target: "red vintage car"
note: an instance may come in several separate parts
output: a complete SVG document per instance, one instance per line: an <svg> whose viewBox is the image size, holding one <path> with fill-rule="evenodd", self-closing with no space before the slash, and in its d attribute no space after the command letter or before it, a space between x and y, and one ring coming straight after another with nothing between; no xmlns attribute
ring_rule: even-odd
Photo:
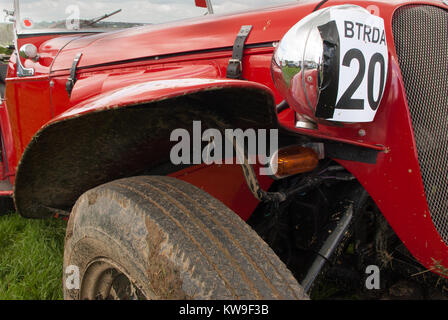
<svg viewBox="0 0 448 320"><path fill-rule="evenodd" d="M1 196L13 197L16 210L25 218L65 217L69 219L64 254L64 294L66 299L306 299L314 286L349 247L357 255L349 270L363 282L366 266L377 265L381 272L395 263L420 280L448 278L448 37L448 3L444 1L307 1L267 0L240 2L228 0L186 1L67 1L51 2L14 0L14 9L5 12L14 23L15 49L7 65L2 66L0 118L2 147ZM224 157L219 149L224 140L231 143ZM266 155L267 147L278 146Z"/></svg>

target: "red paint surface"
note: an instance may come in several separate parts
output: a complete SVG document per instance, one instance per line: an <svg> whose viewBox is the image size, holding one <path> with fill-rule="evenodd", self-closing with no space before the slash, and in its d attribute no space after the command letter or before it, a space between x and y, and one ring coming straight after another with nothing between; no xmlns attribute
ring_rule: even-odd
<svg viewBox="0 0 448 320"><path fill-rule="evenodd" d="M242 170L240 165L202 165L184 170L171 175L172 176L192 184L205 191L224 203L228 207L237 212L243 220L247 220L259 203L252 195L244 180ZM267 190L271 185L273 180L266 176L260 176L257 168L255 171L259 180L261 187Z"/></svg>

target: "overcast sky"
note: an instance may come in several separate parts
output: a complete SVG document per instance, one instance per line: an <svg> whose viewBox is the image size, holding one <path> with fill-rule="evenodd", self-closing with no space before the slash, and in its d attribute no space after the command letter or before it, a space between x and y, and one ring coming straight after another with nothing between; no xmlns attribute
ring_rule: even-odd
<svg viewBox="0 0 448 320"><path fill-rule="evenodd" d="M21 8L22 18L29 18L36 22L44 20L49 21L63 20L69 15L64 12L66 8L71 5L78 5L80 9L81 18L88 19L101 16L121 8L122 12L113 17L109 18L109 21L150 23L158 23L176 20L198 16L205 14L206 9L195 7L194 0L84 0L21 0ZM224 13L249 9L253 8L295 2L298 0L212 0L214 7L215 13ZM4 8L12 8L13 4L13 0L0 0L0 8L2 13ZM3 21L3 12L1 15Z"/></svg>
<svg viewBox="0 0 448 320"><path fill-rule="evenodd" d="M7 9L11 10L13 7L13 1L11 0L0 0L0 23L4 22L4 14L3 10L6 9Z"/></svg>

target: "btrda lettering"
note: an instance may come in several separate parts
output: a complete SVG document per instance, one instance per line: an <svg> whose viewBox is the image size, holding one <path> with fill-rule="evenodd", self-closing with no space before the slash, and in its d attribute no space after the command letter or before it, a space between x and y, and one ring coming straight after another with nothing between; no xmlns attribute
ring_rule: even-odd
<svg viewBox="0 0 448 320"><path fill-rule="evenodd" d="M345 32L344 34L345 38L353 38L361 41L379 44L382 45L386 45L386 40L385 31L378 28L357 22L348 21L344 21Z"/></svg>

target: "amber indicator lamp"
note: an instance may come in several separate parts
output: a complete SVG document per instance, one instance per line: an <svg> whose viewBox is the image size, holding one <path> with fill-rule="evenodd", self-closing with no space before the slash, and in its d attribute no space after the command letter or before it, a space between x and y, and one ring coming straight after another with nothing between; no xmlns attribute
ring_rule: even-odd
<svg viewBox="0 0 448 320"><path fill-rule="evenodd" d="M295 146L290 146L280 149L272 158L270 166L273 173L273 176L279 179L298 174L313 171L317 166L319 161L317 153L313 149L305 147L294 145ZM277 161L277 170L275 170L275 161Z"/></svg>

